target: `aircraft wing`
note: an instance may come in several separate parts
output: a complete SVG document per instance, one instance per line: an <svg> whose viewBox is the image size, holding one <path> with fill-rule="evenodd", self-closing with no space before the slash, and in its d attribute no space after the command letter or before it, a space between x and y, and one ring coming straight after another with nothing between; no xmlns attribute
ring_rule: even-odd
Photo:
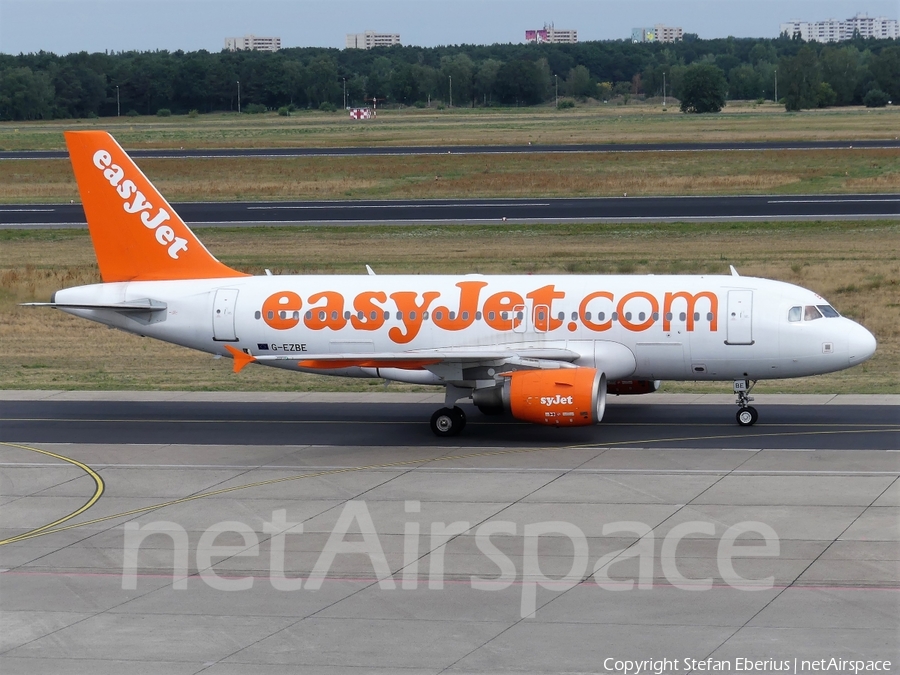
<svg viewBox="0 0 900 675"><path fill-rule="evenodd" d="M395 368L416 370L443 363L462 363L468 365L497 365L526 362L532 367L540 367L550 362L556 367L563 367L581 357L579 353L564 349L542 348L452 348L398 352L365 353L250 355L227 344L226 348L234 360L234 371L238 372L251 362L282 361L297 361L299 367L325 370L352 367L383 368Z"/></svg>

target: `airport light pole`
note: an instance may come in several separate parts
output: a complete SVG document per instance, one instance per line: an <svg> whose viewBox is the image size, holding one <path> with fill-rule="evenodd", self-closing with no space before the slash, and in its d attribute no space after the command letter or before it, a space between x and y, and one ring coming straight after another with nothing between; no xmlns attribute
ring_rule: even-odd
<svg viewBox="0 0 900 675"><path fill-rule="evenodd" d="M554 74L555 82L555 87L556 91L555 95L556 101L556 108L558 109L559 104L558 87L558 75Z"/></svg>
<svg viewBox="0 0 900 675"><path fill-rule="evenodd" d="M346 83L346 77L342 78L343 82L343 98L344 108L346 111L347 107L347 102Z"/></svg>
<svg viewBox="0 0 900 675"><path fill-rule="evenodd" d="M667 73L663 72L663 87L664 99L663 106L665 109L666 105L666 74Z"/></svg>
<svg viewBox="0 0 900 675"><path fill-rule="evenodd" d="M237 81L237 110L240 115L241 109L241 100L240 87L240 83L241 82Z"/></svg>
<svg viewBox="0 0 900 675"><path fill-rule="evenodd" d="M117 117L121 116L120 115L120 102L119 89L119 85L116 85L116 89L117 109Z"/></svg>
<svg viewBox="0 0 900 675"><path fill-rule="evenodd" d="M452 75L449 76L449 107L453 108L452 107Z"/></svg>
<svg viewBox="0 0 900 675"><path fill-rule="evenodd" d="M777 105L778 100L777 93L777 68L775 68L774 71L774 101Z"/></svg>

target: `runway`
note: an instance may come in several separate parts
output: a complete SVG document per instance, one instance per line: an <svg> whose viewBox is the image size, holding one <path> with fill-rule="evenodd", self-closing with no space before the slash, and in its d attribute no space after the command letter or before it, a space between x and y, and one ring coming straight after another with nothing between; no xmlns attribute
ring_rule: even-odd
<svg viewBox="0 0 900 675"><path fill-rule="evenodd" d="M337 156L433 155L441 154L528 154L650 152L690 152L803 150L880 149L900 148L900 139L860 140L777 141L693 143L634 143L492 145L393 146L355 147L230 148L185 149L181 148L149 149L126 149L132 158L162 158L166 159ZM33 150L29 151L0 151L0 160L33 159L68 159L68 152L61 150Z"/></svg>
<svg viewBox="0 0 900 675"><path fill-rule="evenodd" d="M578 444L595 444L648 447L837 449L891 450L900 448L900 423L897 406L814 405L768 406L759 403L760 422L752 428L739 428L735 423L736 405L654 405L652 395L645 401L620 402L612 397L603 422L598 426L562 429L535 426L507 416L484 416L471 405L462 404L469 421L461 437L445 440L434 438L427 421L441 403L375 403L295 402L103 401L6 401L0 419L0 441L15 442L129 444L138 439L144 443L165 443L270 445L311 444L384 447L407 446L439 447L463 444L473 447L490 447L512 443L524 447Z"/></svg>
<svg viewBox="0 0 900 675"><path fill-rule="evenodd" d="M753 672L772 672L783 661L799 674L803 660L838 658L871 663L900 660L900 461L898 397L756 397L762 420L751 430L735 426L732 407L711 396L651 395L648 403L611 402L608 423L591 429L557 431L480 418L474 410L464 434L448 442L430 437L426 417L440 398L430 394L272 394L0 392L0 670L6 673L343 673L622 673L624 660L679 659L666 673L696 672L717 664L748 671L744 659L767 661Z"/></svg>
<svg viewBox="0 0 900 675"><path fill-rule="evenodd" d="M483 224L545 222L642 222L833 219L900 218L900 193L843 195L756 195L752 196L568 198L328 201L290 202L194 202L173 204L176 211L190 226L343 225L378 224ZM0 205L0 229L42 229L85 227L86 222L81 204Z"/></svg>

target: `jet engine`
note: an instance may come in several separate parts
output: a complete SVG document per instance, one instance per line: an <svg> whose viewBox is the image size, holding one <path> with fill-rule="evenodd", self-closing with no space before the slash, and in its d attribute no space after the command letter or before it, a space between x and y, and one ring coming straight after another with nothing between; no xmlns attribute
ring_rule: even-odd
<svg viewBox="0 0 900 675"><path fill-rule="evenodd" d="M601 421L605 411L607 387L605 374L593 368L579 367L547 370L521 370L506 374L504 382L498 386L474 390L472 397L475 404L485 414L494 414L508 410L516 419L551 426L581 426L595 424Z"/></svg>

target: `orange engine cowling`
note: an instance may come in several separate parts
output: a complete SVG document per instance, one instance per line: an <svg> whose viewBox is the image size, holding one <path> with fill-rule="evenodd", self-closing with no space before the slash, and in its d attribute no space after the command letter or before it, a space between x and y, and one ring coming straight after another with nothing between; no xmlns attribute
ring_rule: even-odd
<svg viewBox="0 0 900 675"><path fill-rule="evenodd" d="M508 389L505 393L511 414L518 419L534 423L553 426L581 426L599 423L605 411L607 389L605 374L593 368L579 367L567 369L515 371L509 375Z"/></svg>

